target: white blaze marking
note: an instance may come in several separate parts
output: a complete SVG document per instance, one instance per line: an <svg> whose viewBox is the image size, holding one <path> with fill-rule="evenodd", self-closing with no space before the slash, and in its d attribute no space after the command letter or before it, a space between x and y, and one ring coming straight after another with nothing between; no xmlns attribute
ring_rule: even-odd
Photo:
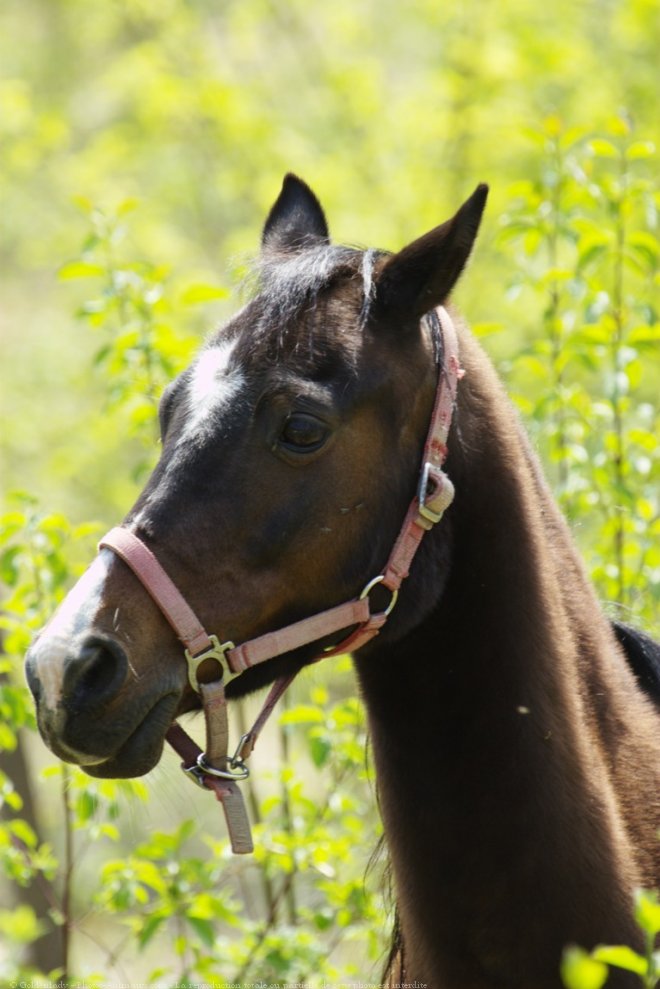
<svg viewBox="0 0 660 989"><path fill-rule="evenodd" d="M192 374L188 383L185 397L186 415L182 430L176 441L175 450L185 455L186 449L196 442L202 442L211 434L216 413L229 404L246 382L242 367L228 368L236 344L236 340L224 342L203 351L193 365ZM154 489L146 499L139 514L134 518L131 526L134 530L149 518L152 506L158 502L162 493L161 485L167 486L171 476L181 470L181 462L178 456L172 456L166 464L161 484Z"/></svg>
<svg viewBox="0 0 660 989"><path fill-rule="evenodd" d="M39 637L33 648L37 663L36 671L42 688L46 705L51 711L55 709L61 697L64 671L64 662L72 647L72 640L92 626L100 608L106 577L114 555L111 550L103 549L71 590Z"/></svg>
<svg viewBox="0 0 660 989"><path fill-rule="evenodd" d="M206 434L205 425L211 422L215 412L230 402L244 383L244 374L240 368L229 370L229 364L235 345L235 340L211 348L203 352L194 365L193 374L188 387L188 398L189 413L179 442L186 442L201 434Z"/></svg>

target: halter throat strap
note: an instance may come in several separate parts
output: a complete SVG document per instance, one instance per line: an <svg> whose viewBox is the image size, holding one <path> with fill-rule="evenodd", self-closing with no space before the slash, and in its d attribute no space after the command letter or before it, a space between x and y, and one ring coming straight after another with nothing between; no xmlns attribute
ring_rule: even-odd
<svg viewBox="0 0 660 989"><path fill-rule="evenodd" d="M253 851L249 823L237 781L249 775L244 760L248 757L265 722L294 676L276 679L252 728L242 737L233 756L228 756L227 708L223 680L225 672L236 676L250 667L352 628L351 632L337 644L320 651L315 661L359 649L379 633L396 603L399 590L425 534L438 523L453 499L455 489L442 469L447 453L447 443L458 383L463 374L459 365L457 334L452 319L442 306L430 314L430 321L437 320L440 330L442 357L434 406L426 439L417 489L383 572L369 580L358 597L287 626L242 643L221 642L216 634L209 634L151 550L134 533L123 527L113 527L98 545L111 550L125 562L146 589L184 646L190 684L200 694L206 722L207 744L204 753L176 722L167 732L166 738L183 759L182 767L199 785L213 790L223 807L233 848L237 854ZM380 584L391 593L386 609L372 613L370 597L373 588ZM206 677L211 662L220 666L219 676L207 683L201 683L198 674Z"/></svg>

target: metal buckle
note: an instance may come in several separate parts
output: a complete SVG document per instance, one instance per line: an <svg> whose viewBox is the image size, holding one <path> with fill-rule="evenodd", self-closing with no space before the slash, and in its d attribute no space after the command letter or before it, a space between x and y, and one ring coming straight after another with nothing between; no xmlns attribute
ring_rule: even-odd
<svg viewBox="0 0 660 989"><path fill-rule="evenodd" d="M235 647L233 642L229 641L221 644L217 636L213 634L208 636L212 644L210 648L194 656L190 653L189 649L185 649L185 656L187 664L189 681L194 691L200 693L200 687L197 674L200 665L207 660L212 659L216 660L220 666L221 670L221 677L227 672L231 673L227 663L225 668L226 658L226 653Z"/></svg>
<svg viewBox="0 0 660 989"><path fill-rule="evenodd" d="M423 466L417 492L418 508L420 516L430 524L429 528L439 522L454 498L454 488L446 474L437 466L428 461ZM439 511L434 510L427 505L427 490L430 478L440 487L444 497ZM432 472L437 473L436 477L431 477Z"/></svg>
<svg viewBox="0 0 660 989"><path fill-rule="evenodd" d="M384 575L379 575L368 582L364 589L362 591L359 596L360 601L367 598L374 586L379 584L384 581ZM385 588L390 591L391 597L388 607L382 612L380 614L386 617L390 615L397 601L398 595L398 589L395 589Z"/></svg>

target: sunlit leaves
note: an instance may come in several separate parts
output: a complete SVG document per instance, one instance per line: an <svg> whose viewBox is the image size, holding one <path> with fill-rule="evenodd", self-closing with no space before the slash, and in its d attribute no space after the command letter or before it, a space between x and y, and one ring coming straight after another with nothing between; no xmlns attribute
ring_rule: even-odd
<svg viewBox="0 0 660 989"><path fill-rule="evenodd" d="M24 821L16 816L3 821L0 830L0 869L4 876L19 886L26 887L42 874L50 879L54 877L59 866L59 861L49 843L39 842L32 828ZM20 809L14 804L13 809Z"/></svg>
<svg viewBox="0 0 660 989"><path fill-rule="evenodd" d="M72 525L62 514L40 514L29 496L17 494L13 499L16 506L0 517L0 568L6 589L4 613L0 615L0 628L3 632L3 648L7 655L22 658L35 629L46 621L63 596L72 578L80 573L80 555L76 561L72 547L79 546L79 553L88 555L94 544L90 537L100 531L95 524Z"/></svg>
<svg viewBox="0 0 660 989"><path fill-rule="evenodd" d="M187 306L200 304L227 298L229 294L229 291L219 286L203 283L195 282L188 285L181 293L180 298L182 303Z"/></svg>
<svg viewBox="0 0 660 989"><path fill-rule="evenodd" d="M642 930L646 932L649 937L653 938L660 933L660 897L658 892L639 890L636 896L636 919Z"/></svg>
<svg viewBox="0 0 660 989"><path fill-rule="evenodd" d="M594 959L580 948L574 947L566 951L562 962L561 973L564 984L568 989L600 989L604 986L608 976L608 970L607 965Z"/></svg>
<svg viewBox="0 0 660 989"><path fill-rule="evenodd" d="M659 429L656 380L660 367L658 345L658 297L652 279L658 268L659 245L655 212L648 209L653 187L646 161L653 153L652 143L635 139L629 120L613 117L602 137L582 133L564 141L561 123L553 117L539 131L546 162L537 181L516 184L511 209L504 219L503 246L523 248L519 259L538 298L546 297L542 315L545 332L511 362L509 377L550 468L554 486L569 517L583 519L579 532L602 598L633 610L640 620L653 622L660 597L657 568L650 563L658 547L654 524L660 512L657 495L660 476L657 437ZM639 574L645 577L644 596L639 591Z"/></svg>
<svg viewBox="0 0 660 989"><path fill-rule="evenodd" d="M12 910L0 910L0 933L9 941L27 944L31 943L43 933L44 926L37 918L33 909L27 905L22 905Z"/></svg>
<svg viewBox="0 0 660 989"><path fill-rule="evenodd" d="M610 969L621 969L639 976L640 989L655 989L660 983L660 951L655 950L656 937L660 931L660 905L657 892L638 889L635 898L635 916L640 929L646 939L646 949L643 955L626 945L599 945L589 953L576 946L568 947L563 956L561 972L566 989L598 989L606 983Z"/></svg>

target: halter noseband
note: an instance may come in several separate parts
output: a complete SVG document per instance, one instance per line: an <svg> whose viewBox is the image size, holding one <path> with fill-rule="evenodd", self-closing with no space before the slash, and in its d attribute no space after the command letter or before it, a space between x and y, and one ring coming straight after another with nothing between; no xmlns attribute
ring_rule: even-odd
<svg viewBox="0 0 660 989"><path fill-rule="evenodd" d="M321 651L317 660L357 650L377 635L394 607L400 585L408 575L410 566L425 533L439 521L455 495L452 483L441 469L447 455L447 442L458 383L463 373L459 365L457 335L452 319L442 306L429 315L440 326L442 359L434 405L423 454L418 487L383 572L367 582L359 597L282 628L236 646L230 641L222 643L216 635L208 633L152 552L135 534L122 527L114 527L101 541L98 547L111 549L127 564L146 589L184 645L190 685L201 697L206 727L206 749L204 753L175 721L165 736L183 760L181 768L201 786L214 791L224 810L233 852L242 854L253 850L249 823L238 781L250 775L246 762L268 717L296 674L276 679L252 728L242 736L233 755L228 757L227 707L223 679L225 673L235 676L253 666L352 627L356 628L338 644ZM392 594L386 610L371 614L370 591L380 583ZM212 662L221 667L218 678L209 682L199 682L200 668Z"/></svg>

